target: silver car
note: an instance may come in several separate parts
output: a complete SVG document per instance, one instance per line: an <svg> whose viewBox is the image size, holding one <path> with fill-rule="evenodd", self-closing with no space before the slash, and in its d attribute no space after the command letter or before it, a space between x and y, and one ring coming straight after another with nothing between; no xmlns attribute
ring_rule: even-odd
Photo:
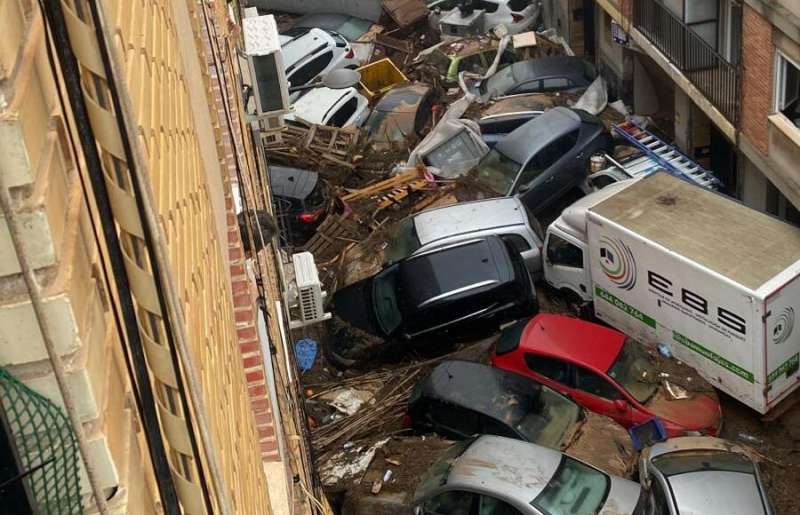
<svg viewBox="0 0 800 515"><path fill-rule="evenodd" d="M640 456L640 476L643 487L647 489L646 515L702 514L707 515L772 515L758 467L751 457L752 452L745 447L721 439L710 437L680 437L666 440L644 450Z"/></svg>
<svg viewBox="0 0 800 515"><path fill-rule="evenodd" d="M576 515L640 515L644 498L640 486L633 482L607 474L560 452L533 444L502 437L485 435L473 440L468 440L454 445L424 475L414 497L414 514L419 515L535 515L567 514Z"/></svg>
<svg viewBox="0 0 800 515"><path fill-rule="evenodd" d="M460 203L449 206L427 210L407 218L401 222L395 235L389 242L384 253L386 264L396 262L406 257L443 245L496 234L521 255L535 281L542 277L541 249L543 240L543 232L536 218L527 210L516 196L492 199Z"/></svg>

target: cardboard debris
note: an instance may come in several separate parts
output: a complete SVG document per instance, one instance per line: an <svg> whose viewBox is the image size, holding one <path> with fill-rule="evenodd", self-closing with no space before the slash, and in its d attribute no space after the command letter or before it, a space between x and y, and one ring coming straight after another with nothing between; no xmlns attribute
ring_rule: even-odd
<svg viewBox="0 0 800 515"><path fill-rule="evenodd" d="M429 9L422 0L383 0L382 7L392 20L396 22L399 27L404 28L411 26L427 18L429 13Z"/></svg>

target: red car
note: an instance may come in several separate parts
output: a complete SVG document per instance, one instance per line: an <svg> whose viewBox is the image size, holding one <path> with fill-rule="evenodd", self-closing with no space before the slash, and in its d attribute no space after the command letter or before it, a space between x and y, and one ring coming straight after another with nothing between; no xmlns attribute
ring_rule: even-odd
<svg viewBox="0 0 800 515"><path fill-rule="evenodd" d="M492 360L494 366L528 376L565 394L587 409L612 418L627 428L658 416L670 437L692 434L716 435L720 429L722 418L720 403L715 394L693 394L687 399L673 400L659 380L651 358L641 345L618 331L570 317L550 314L540 314L527 321L522 321L506 329L502 335Z"/></svg>

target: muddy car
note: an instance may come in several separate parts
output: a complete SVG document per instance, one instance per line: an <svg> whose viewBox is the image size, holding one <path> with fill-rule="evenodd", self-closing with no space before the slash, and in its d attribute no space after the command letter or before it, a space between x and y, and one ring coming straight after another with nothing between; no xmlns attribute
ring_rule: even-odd
<svg viewBox="0 0 800 515"><path fill-rule="evenodd" d="M285 244L296 246L302 245L312 237L318 227L328 215L341 208L327 183L320 178L317 172L289 167L273 165L269 169L270 188L273 196L273 207L281 234L281 238Z"/></svg>
<svg viewBox="0 0 800 515"><path fill-rule="evenodd" d="M746 447L713 437L682 437L667 440L644 450L641 455L640 475L642 484L647 490L647 513L670 515L677 515L685 513L702 513L706 515L772 515L773 511L769 502L756 459L756 453Z"/></svg>
<svg viewBox="0 0 800 515"><path fill-rule="evenodd" d="M415 386L410 399L406 423L421 432L435 432L447 438L460 440L478 434L489 434L518 439L559 450L615 475L629 477L635 466L635 454L629 434L611 419L587 412L569 398L542 384L520 375L477 363L462 361L446 361L439 365Z"/></svg>
<svg viewBox="0 0 800 515"><path fill-rule="evenodd" d="M431 116L431 111L434 101L433 89L428 86L420 83L405 86L399 86L392 89L381 98L364 122L363 127L373 148L382 149L407 146L415 140L422 136L427 123Z"/></svg>
<svg viewBox="0 0 800 515"><path fill-rule="evenodd" d="M655 417L659 418L668 436L701 435L717 435L723 422L719 400L713 389L694 392L673 383L660 376L661 370L666 370L670 363L654 364L655 358L639 343L613 329L562 315L540 314L526 322L520 322L506 329L499 342L492 360L494 366L525 375L565 394L587 409L610 417L626 428L644 423ZM692 380L700 386L701 379L695 374Z"/></svg>
<svg viewBox="0 0 800 515"><path fill-rule="evenodd" d="M643 515L644 496L641 487L636 483L604 472L558 451L522 441L495 436L484 435L473 440L466 440L451 447L424 475L416 491L413 503L416 515L461 515L484 514L547 515L564 514L587 515Z"/></svg>
<svg viewBox="0 0 800 515"><path fill-rule="evenodd" d="M487 36L476 36L448 42L443 42L428 50L418 59L417 63L431 66L436 69L445 83L452 84L456 82L459 72L463 71L483 75L489 68L497 55L498 45L498 40ZM510 44L501 56L498 69L502 68L517 61L517 57Z"/></svg>
<svg viewBox="0 0 800 515"><path fill-rule="evenodd" d="M580 96L575 94L565 93L552 94L535 93L523 95L517 95L496 100L483 110L480 117L477 121L480 128L483 141L491 148L509 134L529 121L539 116L545 111L554 107L567 106L577 101Z"/></svg>
<svg viewBox="0 0 800 515"><path fill-rule="evenodd" d="M376 275L338 290L333 297L331 308L336 317L355 330L378 339L372 341L367 337L346 338L339 330L328 346L335 363L348 365L377 351L375 341L414 340L424 336L469 334L495 331L500 324L537 312L538 305L532 279L519 251L495 235L451 244L414 255L384 269Z"/></svg>

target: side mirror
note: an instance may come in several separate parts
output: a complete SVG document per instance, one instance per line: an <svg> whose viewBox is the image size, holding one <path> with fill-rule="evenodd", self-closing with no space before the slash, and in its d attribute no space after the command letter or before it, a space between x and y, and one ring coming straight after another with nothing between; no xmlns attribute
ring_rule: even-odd
<svg viewBox="0 0 800 515"><path fill-rule="evenodd" d="M627 402L623 400L619 399L613 401L614 406L616 410L620 412L624 412L628 410L629 406Z"/></svg>
<svg viewBox="0 0 800 515"><path fill-rule="evenodd" d="M518 189L518 193L523 193L531 189L531 185L529 184L522 184Z"/></svg>

